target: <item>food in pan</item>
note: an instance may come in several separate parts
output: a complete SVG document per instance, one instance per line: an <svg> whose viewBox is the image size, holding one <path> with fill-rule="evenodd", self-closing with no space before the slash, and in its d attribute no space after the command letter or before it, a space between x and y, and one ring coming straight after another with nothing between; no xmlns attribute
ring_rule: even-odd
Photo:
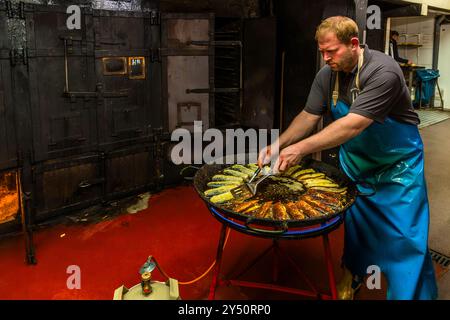
<svg viewBox="0 0 450 320"><path fill-rule="evenodd" d="M212 177L211 181L207 182L207 188L203 193L213 203L223 208L242 214L264 219L281 220L300 220L311 219L334 213L342 210L348 202L347 187L334 180L325 173L312 168L308 168L301 165L295 165L279 175L271 176L262 181L255 196L249 199L243 200L235 199L230 191L248 181L258 168L256 164L241 165L237 164L227 167Z"/></svg>

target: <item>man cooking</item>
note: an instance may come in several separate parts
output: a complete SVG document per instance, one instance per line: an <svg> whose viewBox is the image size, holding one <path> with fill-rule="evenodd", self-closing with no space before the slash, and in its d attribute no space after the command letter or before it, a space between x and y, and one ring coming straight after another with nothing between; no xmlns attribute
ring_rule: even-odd
<svg viewBox="0 0 450 320"><path fill-rule="evenodd" d="M360 48L357 23L346 17L336 16L324 20L316 29L316 41L326 64L316 75L304 110L299 113L279 139L279 155L273 167L275 171L283 171L297 163L307 155L340 145L340 163L343 171L354 181L375 193L370 196L359 196L354 204L345 214L345 241L343 258L344 276L338 286L338 294L340 299L351 299L367 274L367 267L374 265L380 267L388 282L387 299L435 299L437 295L435 276L427 245L428 239L429 211L424 174L423 147L417 126L419 119L413 108L401 69L393 58L383 53L371 50L366 46ZM310 136L325 112L330 112L335 121L319 132ZM275 145L261 150L258 160L260 166L270 162Z"/></svg>

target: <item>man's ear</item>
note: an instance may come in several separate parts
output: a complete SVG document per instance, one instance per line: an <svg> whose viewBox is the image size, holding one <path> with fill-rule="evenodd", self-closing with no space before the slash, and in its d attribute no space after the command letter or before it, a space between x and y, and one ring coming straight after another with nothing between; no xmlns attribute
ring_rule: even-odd
<svg viewBox="0 0 450 320"><path fill-rule="evenodd" d="M356 37L352 37L351 40L352 48L356 48L359 47L359 39Z"/></svg>

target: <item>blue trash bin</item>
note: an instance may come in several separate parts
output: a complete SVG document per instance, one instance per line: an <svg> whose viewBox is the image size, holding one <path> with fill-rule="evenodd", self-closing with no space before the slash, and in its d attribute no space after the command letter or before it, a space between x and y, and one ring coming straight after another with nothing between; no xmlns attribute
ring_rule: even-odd
<svg viewBox="0 0 450 320"><path fill-rule="evenodd" d="M437 78L440 76L438 70L430 69L421 69L417 70L416 69L417 84L415 92L414 102L414 106L425 105L429 105L432 97L434 95Z"/></svg>

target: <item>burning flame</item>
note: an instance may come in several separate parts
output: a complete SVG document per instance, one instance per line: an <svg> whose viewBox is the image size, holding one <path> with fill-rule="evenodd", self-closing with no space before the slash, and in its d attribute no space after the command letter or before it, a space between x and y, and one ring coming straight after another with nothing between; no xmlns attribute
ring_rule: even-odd
<svg viewBox="0 0 450 320"><path fill-rule="evenodd" d="M13 220L17 214L19 209L18 195L16 183L16 173L10 172L11 173L6 173L0 176L0 224Z"/></svg>

